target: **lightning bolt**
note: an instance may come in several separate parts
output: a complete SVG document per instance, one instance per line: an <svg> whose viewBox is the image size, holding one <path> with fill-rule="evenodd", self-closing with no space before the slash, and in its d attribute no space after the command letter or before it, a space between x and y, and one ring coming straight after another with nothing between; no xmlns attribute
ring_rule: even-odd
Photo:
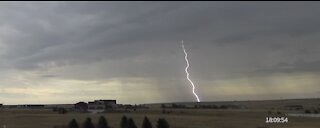
<svg viewBox="0 0 320 128"><path fill-rule="evenodd" d="M188 59L188 55L185 49L183 40L181 41L182 45L182 48L184 52L185 56L185 60L187 64L186 68L185 69L186 74L187 78L190 83L192 87L192 92L196 98L198 103L199 101L200 103L200 99L199 99L197 94L195 92L195 86L191 79L189 78L189 74L188 69L190 65Z"/></svg>

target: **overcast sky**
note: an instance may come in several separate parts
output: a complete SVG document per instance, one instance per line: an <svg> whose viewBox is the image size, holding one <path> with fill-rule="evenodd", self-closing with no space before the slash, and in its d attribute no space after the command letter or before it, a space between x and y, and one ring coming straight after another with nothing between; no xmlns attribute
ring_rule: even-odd
<svg viewBox="0 0 320 128"><path fill-rule="evenodd" d="M320 97L320 2L314 2L0 2L0 103L9 104L38 103L73 103L98 99L115 99L120 103L129 103L133 104L162 102L195 101L184 71L186 64L180 42L184 39L186 49L189 54L191 80L196 84L196 91L202 101L243 100Z"/></svg>

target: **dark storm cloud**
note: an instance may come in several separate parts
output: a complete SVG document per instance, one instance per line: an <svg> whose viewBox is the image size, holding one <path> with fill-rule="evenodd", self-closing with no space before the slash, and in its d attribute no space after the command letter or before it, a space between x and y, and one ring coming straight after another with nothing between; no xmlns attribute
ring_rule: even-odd
<svg viewBox="0 0 320 128"><path fill-rule="evenodd" d="M219 100L256 97L280 96L304 95L313 96L318 94L319 57L320 41L320 2L315 2L0 2L0 71L1 101L14 103L25 102L33 102L37 96L37 102L67 102L63 100L65 96L69 97L68 102L75 102L79 100L111 97L125 103L176 101L191 101L193 97L185 77L184 69L186 65L180 41L184 40L191 64L189 69L192 79L196 83L199 96L204 100ZM14 97L17 100L12 101L5 98Z"/></svg>
<svg viewBox="0 0 320 128"><path fill-rule="evenodd" d="M298 43L305 43L305 52L319 47L314 39L319 35L319 25L320 17L319 3L311 3L295 2L291 3L279 2L184 2L48 2L34 2L30 3L2 3L3 8L0 14L1 20L1 38L5 51L0 58L6 62L1 67L7 66L21 70L35 70L49 68L41 65L54 62L54 66L71 68L66 70L75 71L79 73L67 73L66 77L82 78L111 77L139 76L143 77L152 76L156 77L172 75L176 77L179 68L184 64L179 42L183 38L188 44L187 48L193 52L189 55L194 67L195 76L210 79L215 75L234 74L253 71L257 68L262 68L266 66L263 62L266 54L273 50L279 51L274 59L269 58L267 63L283 63L299 59L299 56L292 60L292 55L299 54L293 51L300 49ZM84 72L91 72L99 75L90 75L86 76ZM10 30L10 36L3 34L5 30ZM316 54L307 52L306 56ZM300 72L299 68L290 70ZM299 67L305 65L300 63Z"/></svg>

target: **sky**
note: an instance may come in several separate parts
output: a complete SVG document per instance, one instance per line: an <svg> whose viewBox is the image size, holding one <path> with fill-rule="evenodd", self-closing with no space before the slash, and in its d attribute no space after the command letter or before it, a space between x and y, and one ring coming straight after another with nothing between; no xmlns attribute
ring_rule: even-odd
<svg viewBox="0 0 320 128"><path fill-rule="evenodd" d="M116 99L117 103L132 104L168 102L196 102L191 90L190 85L186 78L184 54L181 45L182 39L189 56L190 68L190 77L196 85L196 91L201 101L244 100L253 100L299 98L320 98L320 42L320 2L314 2L149 2L104 2L0 2L0 103L7 104L17 104L40 103L48 104L85 102L97 99Z"/></svg>

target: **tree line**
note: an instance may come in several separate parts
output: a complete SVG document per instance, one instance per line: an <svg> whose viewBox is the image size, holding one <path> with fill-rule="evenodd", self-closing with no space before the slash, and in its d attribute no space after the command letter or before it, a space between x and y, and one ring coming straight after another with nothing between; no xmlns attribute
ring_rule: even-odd
<svg viewBox="0 0 320 128"><path fill-rule="evenodd" d="M71 120L68 125L68 128L111 128L113 128L109 126L108 122L103 115L99 119L98 124L96 125L94 125L91 119L91 118L88 117L83 124L82 127L80 127L80 126L76 120L74 119ZM133 119L132 118L128 118L125 116L123 116L121 120L120 127L121 128L138 128L135 123ZM169 125L167 121L163 118L159 118L157 122L156 128L169 128ZM149 119L145 116L142 124L142 128L152 128L152 124Z"/></svg>
<svg viewBox="0 0 320 128"><path fill-rule="evenodd" d="M202 109L200 108L209 109L207 108L214 109L226 109L230 108L235 109L240 109L241 107L242 106L233 105L229 105L229 104L217 106L218 105L195 105L192 107L187 107L186 105L182 104L176 104L174 103L170 105L161 104L161 108L187 108Z"/></svg>

